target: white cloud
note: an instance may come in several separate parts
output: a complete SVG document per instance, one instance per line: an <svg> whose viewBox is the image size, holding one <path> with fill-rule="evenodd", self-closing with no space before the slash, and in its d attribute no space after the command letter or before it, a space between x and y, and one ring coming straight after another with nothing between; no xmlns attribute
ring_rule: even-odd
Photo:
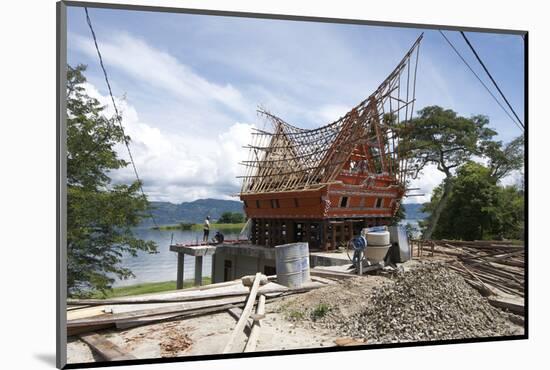
<svg viewBox="0 0 550 370"><path fill-rule="evenodd" d="M441 183L445 176L441 171L439 171L435 165L427 165L417 179L411 180L409 184L409 188L420 188L417 190L413 190L408 193L413 194L423 194L425 195L405 198L404 203L424 203L430 201L433 189Z"/></svg>
<svg viewBox="0 0 550 370"><path fill-rule="evenodd" d="M322 123L322 124L326 124L331 123L337 120L345 115L351 108L351 107L343 105L325 105L319 110L318 115Z"/></svg>
<svg viewBox="0 0 550 370"><path fill-rule="evenodd" d="M522 171L513 171L499 181L502 186L516 186L520 187L522 184L522 180L523 182L524 175Z"/></svg>
<svg viewBox="0 0 550 370"><path fill-rule="evenodd" d="M179 135L168 134L154 125L142 121L134 107L123 100L116 99L117 108L122 112L125 131L132 139L130 146L135 163L144 185L144 189L150 200L169 201L177 203L202 198L214 198L231 199L239 190L240 181L236 178L244 169L238 163L246 159L247 152L243 147L249 140L253 125L236 122L225 131L205 137L187 133ZM102 96L92 84L86 84L86 89L89 95L97 99L106 106L105 114L110 117L114 112L109 97ZM132 166L110 173L114 183L129 183L135 180ZM127 149L122 143L115 147L121 158L129 160Z"/></svg>
<svg viewBox="0 0 550 370"><path fill-rule="evenodd" d="M144 189L151 200L168 201L177 203L202 198L212 198L231 199L240 190L240 180L236 177L243 173L244 167L238 164L247 158L247 150L242 147L249 143L253 124L235 122L225 131L207 136L198 135L187 130L182 134L169 134L154 125L141 120L136 109L126 101L116 98L117 107L122 114L125 131L132 139L130 146L140 176L144 183ZM429 201L434 187L440 184L444 177L443 173L437 170L436 166L431 165L426 167L416 180L411 180L409 188L419 188L408 193L425 195L405 198L404 203L423 203ZM326 123L336 119L346 112L345 106L324 106L318 113ZM87 83L85 87L89 95L99 100L106 108L105 115L110 116L114 114L110 98L102 95L92 84ZM114 182L129 183L135 179L132 167L128 167L111 173ZM126 147L121 144L116 147L119 154L124 159L129 160Z"/></svg>
<svg viewBox="0 0 550 370"><path fill-rule="evenodd" d="M260 55L267 63L257 63L255 47L237 52L223 49L223 62L243 73L262 78L261 83L239 85L239 91L234 84L210 81L169 53L126 33L112 33L111 37L101 40L100 47L107 66L133 82L138 88L132 99L139 93L146 92L144 103L139 105L139 116L134 104L119 100L117 104L123 112L125 130L132 138L131 148L146 191L153 200L181 201L207 197L227 198L239 191L240 180L235 177L244 169L237 163L245 159L247 152L241 147L249 142L252 125L244 122L252 122L257 104L261 104L290 123L305 127L324 125L341 117L384 77L383 66L375 63L359 78L346 70L355 71L369 59L350 54L344 45L338 53L318 47L321 52L314 58L298 58L304 65L297 74L270 54ZM419 73L423 74L417 95L424 95L424 102L439 99L453 105L452 92L442 73L428 57L421 62ZM432 190L445 177L432 165L408 186L421 188L410 193L423 193L423 196L406 198L405 203L420 203L429 201ZM96 52L90 39L76 34L69 34L71 46L91 58L96 58ZM112 174L114 180L127 183L134 180L133 170L129 167ZM88 91L109 107L110 101L100 94L92 85L88 85ZM212 59L220 60L220 50L204 50ZM344 61L355 64L343 71L335 67L343 65ZM401 54L401 48L390 42L395 54ZM119 150L123 158L127 158L126 148L120 145ZM293 55L304 54L298 47ZM317 60L325 61L318 66ZM325 78L314 78L321 75Z"/></svg>
<svg viewBox="0 0 550 370"><path fill-rule="evenodd" d="M206 110L208 104L217 103L224 107L244 115L249 114L251 106L245 100L239 91L230 84L221 85L209 81L193 71L190 67L182 63L169 53L152 47L142 40L125 33L114 33L111 38L100 43L103 58L106 63L122 71L132 78L136 79L153 87L162 89L194 107L202 107ZM76 34L70 34L71 44L78 50L93 58L97 57L95 47L90 39Z"/></svg>

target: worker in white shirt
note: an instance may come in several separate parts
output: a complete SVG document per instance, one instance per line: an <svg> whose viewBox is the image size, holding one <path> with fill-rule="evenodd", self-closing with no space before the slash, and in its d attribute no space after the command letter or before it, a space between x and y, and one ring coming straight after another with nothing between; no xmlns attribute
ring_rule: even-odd
<svg viewBox="0 0 550 370"><path fill-rule="evenodd" d="M210 221L209 223L210 218L208 215L205 219L203 227L203 233L204 231L203 238L203 242L207 243L208 241L210 226Z"/></svg>

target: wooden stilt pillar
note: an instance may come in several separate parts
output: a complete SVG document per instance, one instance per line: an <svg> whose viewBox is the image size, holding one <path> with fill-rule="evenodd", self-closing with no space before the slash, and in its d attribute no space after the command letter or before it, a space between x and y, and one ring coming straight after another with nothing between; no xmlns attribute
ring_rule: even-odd
<svg viewBox="0 0 550 370"><path fill-rule="evenodd" d="M331 248L332 250L336 249L336 240L337 224L333 224L335 223L331 224L332 239Z"/></svg>
<svg viewBox="0 0 550 370"><path fill-rule="evenodd" d="M258 244L261 245L266 245L265 226L265 219L260 219L258 220L259 224L259 237Z"/></svg>
<svg viewBox="0 0 550 370"><path fill-rule="evenodd" d="M303 225L304 231L303 229L304 235L304 242L307 242L309 246L310 241L311 237L310 239L311 226L310 222L304 222Z"/></svg>
<svg viewBox="0 0 550 370"><path fill-rule="evenodd" d="M286 238L286 242L289 243L293 243L297 241L296 238L295 222L290 220L288 221L286 221L286 234L287 232Z"/></svg>
<svg viewBox="0 0 550 370"><path fill-rule="evenodd" d="M287 244L288 242L288 228L286 222L287 221L281 220L281 244Z"/></svg>
<svg viewBox="0 0 550 370"><path fill-rule="evenodd" d="M251 222L251 240L252 244L257 244L258 235L257 226L257 221L254 219L252 219Z"/></svg>
<svg viewBox="0 0 550 370"><path fill-rule="evenodd" d="M176 288L179 289L183 289L184 269L184 253L178 252L177 255L177 284Z"/></svg>
<svg viewBox="0 0 550 370"><path fill-rule="evenodd" d="M321 237L322 247L325 251L327 251L329 246L328 233L328 225L327 221L323 221L322 224L322 233Z"/></svg>
<svg viewBox="0 0 550 370"><path fill-rule="evenodd" d="M283 241L282 231L283 231L282 225L282 221L279 219L277 219L277 244L275 245L280 245L284 244Z"/></svg>
<svg viewBox="0 0 550 370"><path fill-rule="evenodd" d="M270 247L274 247L276 245L277 231L277 220L275 219L271 219L269 222L269 228L268 226L269 236L269 242L268 246Z"/></svg>

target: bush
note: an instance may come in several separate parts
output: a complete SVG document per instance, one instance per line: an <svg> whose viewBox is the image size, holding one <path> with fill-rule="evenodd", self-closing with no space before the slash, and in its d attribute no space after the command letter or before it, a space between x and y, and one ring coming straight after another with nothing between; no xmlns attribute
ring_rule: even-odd
<svg viewBox="0 0 550 370"><path fill-rule="evenodd" d="M327 304L321 303L312 311L312 312L311 316L314 321L322 318L327 314L330 309L330 308Z"/></svg>

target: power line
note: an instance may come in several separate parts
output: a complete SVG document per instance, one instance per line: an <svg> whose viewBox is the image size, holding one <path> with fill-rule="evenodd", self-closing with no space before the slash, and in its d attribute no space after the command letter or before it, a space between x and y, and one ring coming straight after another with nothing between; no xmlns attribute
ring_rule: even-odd
<svg viewBox="0 0 550 370"><path fill-rule="evenodd" d="M504 100L522 127L523 128L525 127L524 126L520 119L503 93L496 82L483 62L479 56L475 49L466 36L463 31L459 31L468 45L487 74Z"/></svg>
<svg viewBox="0 0 550 370"><path fill-rule="evenodd" d="M112 91L105 66L104 65L101 53L98 45L97 40L88 11L87 7L84 7L87 23L91 32L99 60L102 71L103 71L104 77L115 112L116 119L122 131L123 135L123 140L126 147L132 166L134 173L139 185L142 196L147 199L144 191L142 185L133 157L127 138L125 134L123 125L122 120L117 107ZM152 212L149 210L150 218L151 216L154 226L158 228L158 224L157 224Z"/></svg>
<svg viewBox="0 0 550 370"><path fill-rule="evenodd" d="M450 46L452 48L462 61L474 75L492 97L495 101L507 115L518 128L523 129L518 123L511 115L502 104L491 91L483 81L468 63L462 56L449 39L445 35L440 29L439 31L440 33Z"/></svg>

